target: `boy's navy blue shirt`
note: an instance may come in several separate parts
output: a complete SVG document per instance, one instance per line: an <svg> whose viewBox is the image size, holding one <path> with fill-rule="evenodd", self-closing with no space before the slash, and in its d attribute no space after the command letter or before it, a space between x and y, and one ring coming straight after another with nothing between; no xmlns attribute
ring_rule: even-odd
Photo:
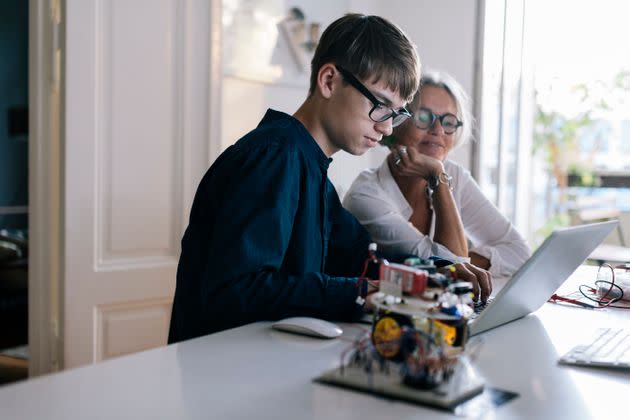
<svg viewBox="0 0 630 420"><path fill-rule="evenodd" d="M177 282L169 334L169 343L176 342L257 321L278 319L289 316L310 316L342 320L357 319L362 309L355 301L358 294L356 277L360 275L370 239L366 231L353 216L342 207L338 196L326 174L331 160L325 155L312 136L298 120L284 113L268 110L258 127L227 149L208 170L198 187L191 211L190 220L182 241L182 250L177 273Z"/></svg>

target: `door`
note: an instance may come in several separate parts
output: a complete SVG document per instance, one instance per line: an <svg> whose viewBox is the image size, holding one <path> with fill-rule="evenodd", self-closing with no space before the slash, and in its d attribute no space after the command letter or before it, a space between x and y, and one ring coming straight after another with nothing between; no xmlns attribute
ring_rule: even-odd
<svg viewBox="0 0 630 420"><path fill-rule="evenodd" d="M65 144L62 153L65 166L63 208L62 328L64 368L73 367L166 344L181 236L185 228L196 185L216 153L210 135L217 132L214 103L219 99L215 89L210 96L214 78L210 56L219 56L212 49L212 21L219 19L217 1L194 0L66 0L65 5L65 117Z"/></svg>

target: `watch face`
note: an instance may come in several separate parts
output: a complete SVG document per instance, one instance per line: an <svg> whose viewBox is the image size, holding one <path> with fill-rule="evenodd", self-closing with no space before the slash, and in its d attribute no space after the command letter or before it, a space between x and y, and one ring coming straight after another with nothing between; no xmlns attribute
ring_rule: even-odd
<svg viewBox="0 0 630 420"><path fill-rule="evenodd" d="M444 172L442 172L439 177L439 182L443 183L444 184L452 191L452 176L451 176Z"/></svg>
<svg viewBox="0 0 630 420"><path fill-rule="evenodd" d="M442 183L448 184L450 187L452 179L452 178L453 177L444 172L442 172L439 176L439 181Z"/></svg>

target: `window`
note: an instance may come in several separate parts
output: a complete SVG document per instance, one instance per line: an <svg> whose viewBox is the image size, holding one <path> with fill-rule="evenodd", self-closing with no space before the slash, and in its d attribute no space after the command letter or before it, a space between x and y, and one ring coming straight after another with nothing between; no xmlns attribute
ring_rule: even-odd
<svg viewBox="0 0 630 420"><path fill-rule="evenodd" d="M621 122L621 151L625 156L624 157L625 165L625 169L630 169L630 118Z"/></svg>
<svg viewBox="0 0 630 420"><path fill-rule="evenodd" d="M477 177L483 191L516 226L523 234L527 231L529 208L527 201L530 190L529 186L531 131L531 99L530 80L524 76L527 63L527 49L524 37L525 1L514 1L496 0L485 2L485 9L482 13L483 19L483 62L481 72L481 100L479 121Z"/></svg>
<svg viewBox="0 0 630 420"><path fill-rule="evenodd" d="M626 40L630 38L630 27L626 22L630 9L630 4L608 0L569 2L554 0L488 0L483 3L481 87L479 106L478 180L484 192L530 241L535 247L554 228L570 223L569 211L580 194L596 195L605 193L616 197L617 203L630 202L630 140L630 55L618 53L626 49ZM593 191L601 187L614 187L613 191ZM558 16L563 16L560 30ZM588 21L588 31L583 23Z"/></svg>

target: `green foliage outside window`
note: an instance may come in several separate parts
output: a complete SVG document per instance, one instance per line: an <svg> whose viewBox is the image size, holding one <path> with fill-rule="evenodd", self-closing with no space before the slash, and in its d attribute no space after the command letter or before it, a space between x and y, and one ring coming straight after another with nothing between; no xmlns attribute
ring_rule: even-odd
<svg viewBox="0 0 630 420"><path fill-rule="evenodd" d="M552 204L552 214L543 227L537 231L537 236L545 237L556 227L565 226L570 223L569 212L571 205L567 189L569 185L569 176L573 175L573 186L599 186L601 181L594 172L593 161L598 149L596 144L586 157L579 140L583 130L594 127L597 120L596 116L604 115L616 106L626 101L630 90L630 70L622 70L608 83L598 81L576 85L572 89L571 96L577 101L571 114L563 110L550 108L541 103L537 93L533 143L533 153L543 158L551 180L557 189L556 202Z"/></svg>

